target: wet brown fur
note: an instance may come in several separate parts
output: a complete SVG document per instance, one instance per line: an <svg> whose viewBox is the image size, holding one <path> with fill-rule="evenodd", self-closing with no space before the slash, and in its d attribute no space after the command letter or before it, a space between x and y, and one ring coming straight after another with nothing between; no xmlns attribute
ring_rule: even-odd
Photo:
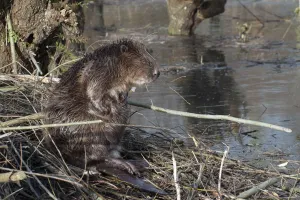
<svg viewBox="0 0 300 200"><path fill-rule="evenodd" d="M62 75L60 83L53 90L46 105L45 112L48 118L47 123L64 123L80 121L101 120L112 123L123 124L128 124L129 111L126 100L128 91L134 86L140 85L151 82L159 76L158 65L151 55L148 53L143 44L127 39L123 39L102 47L87 55L82 59L73 65L67 72ZM52 128L46 131L47 136L46 138L49 148L54 149L53 142L54 142L67 162L82 167L92 165L92 163L103 163L125 169L132 173L135 171L134 166L120 158L118 153L120 149L119 144L124 132L124 127L100 123L102 124L94 124Z"/></svg>

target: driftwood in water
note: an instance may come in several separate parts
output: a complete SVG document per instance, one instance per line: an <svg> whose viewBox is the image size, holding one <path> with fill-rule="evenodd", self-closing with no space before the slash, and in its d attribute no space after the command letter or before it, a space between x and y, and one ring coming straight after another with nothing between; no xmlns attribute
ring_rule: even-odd
<svg viewBox="0 0 300 200"><path fill-rule="evenodd" d="M225 8L226 0L209 0L211 1L203 0L168 0L168 5L169 19L170 19L168 31L170 35L191 35L194 31L198 24L199 24L205 19L210 18L224 12Z"/></svg>

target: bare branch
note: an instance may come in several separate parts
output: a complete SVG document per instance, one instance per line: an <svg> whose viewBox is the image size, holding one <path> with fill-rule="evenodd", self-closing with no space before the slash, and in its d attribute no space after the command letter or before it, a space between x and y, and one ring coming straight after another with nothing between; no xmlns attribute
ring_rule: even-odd
<svg viewBox="0 0 300 200"><path fill-rule="evenodd" d="M172 110L159 107L152 105L147 105L139 103L128 101L128 104L139 107L141 107L169 114L182 116L196 118L208 119L219 120L226 120L236 122L242 124L246 124L258 126L265 127L290 133L292 131L291 129L275 125L262 122L255 121L237 118L225 115L211 115L201 114L191 113L180 111Z"/></svg>

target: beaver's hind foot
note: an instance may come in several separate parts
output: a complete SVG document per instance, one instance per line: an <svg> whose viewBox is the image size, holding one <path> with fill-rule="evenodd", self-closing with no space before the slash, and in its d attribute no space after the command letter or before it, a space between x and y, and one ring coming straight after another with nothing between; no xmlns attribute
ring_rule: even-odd
<svg viewBox="0 0 300 200"><path fill-rule="evenodd" d="M105 160L105 164L110 166L114 168L117 168L121 170L126 171L131 174L134 175L141 176L140 173L135 165L122 159L118 158L106 158ZM97 170L101 171L101 165L100 163L97 167ZM99 166L99 170L98 168Z"/></svg>

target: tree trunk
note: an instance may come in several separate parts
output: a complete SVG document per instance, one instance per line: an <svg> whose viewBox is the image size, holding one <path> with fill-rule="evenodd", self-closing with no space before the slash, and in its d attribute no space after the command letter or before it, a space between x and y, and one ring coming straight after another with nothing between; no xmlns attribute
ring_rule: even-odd
<svg viewBox="0 0 300 200"><path fill-rule="evenodd" d="M52 57L58 48L63 48L57 44L62 43L65 47L76 37L80 36L83 28L82 12L79 3L74 0L71 4L68 0L62 1L55 1L58 3L48 3L51 1L45 0L16 0L12 1L8 0L1 0L0 5L0 73L12 73L12 65L13 55L11 50L14 48L16 52L15 58L17 62L17 69L18 73L24 70L24 66L29 72L33 72L39 66L44 74L47 72ZM9 21L4 16L9 15L11 19L12 30L5 31ZM11 36L15 44L9 44L9 36Z"/></svg>
<svg viewBox="0 0 300 200"><path fill-rule="evenodd" d="M224 12L225 8L226 0L168 0L168 3L169 21L170 19L168 31L170 35L191 35L194 31L198 24L200 24L204 19L209 18Z"/></svg>

